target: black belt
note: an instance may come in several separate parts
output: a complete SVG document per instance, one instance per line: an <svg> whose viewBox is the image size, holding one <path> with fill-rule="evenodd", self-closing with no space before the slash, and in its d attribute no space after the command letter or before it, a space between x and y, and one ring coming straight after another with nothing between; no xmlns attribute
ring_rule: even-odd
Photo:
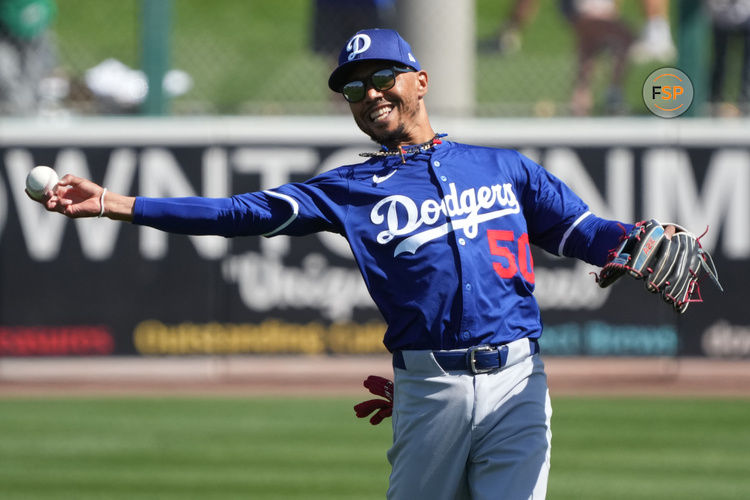
<svg viewBox="0 0 750 500"><path fill-rule="evenodd" d="M509 348L507 344L497 346L483 345L471 347L466 350L450 351L433 351L433 356L442 369L446 371L458 370L469 371L475 374L489 372L507 366ZM394 368L407 369L401 350L393 353L393 364ZM540 350L538 339L528 339L530 351L530 355L538 354Z"/></svg>

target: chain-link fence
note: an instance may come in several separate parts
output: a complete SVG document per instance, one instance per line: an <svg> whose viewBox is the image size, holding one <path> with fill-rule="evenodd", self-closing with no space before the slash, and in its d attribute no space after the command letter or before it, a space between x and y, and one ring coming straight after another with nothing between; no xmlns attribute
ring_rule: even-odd
<svg viewBox="0 0 750 500"><path fill-rule="evenodd" d="M363 27L398 27L398 0L152 0L169 2L169 15L161 21L161 29L168 33L169 72L165 84L171 114L336 114L348 112L340 98L327 89L326 82L339 48L351 32ZM649 24L641 2L503 0L476 0L476 116L547 116L645 114L641 93L644 80L653 69L678 63L673 44L658 54L638 54ZM127 114L140 112L146 89L144 74L139 71L144 59L142 17L145 0L102 1L98 0L56 0L56 11L45 33L9 40L7 29L0 30L0 114L72 113L77 114ZM734 102L740 93L741 45L728 45L727 89L722 100ZM0 18L7 9L4 5L54 4L52 0L0 0ZM670 45L676 41L677 27L674 11L665 22ZM451 16L450 11L425 11L423 21L428 27L432 16ZM706 14L705 45L711 46L709 22ZM659 49L652 39L646 49ZM19 84L14 87L6 83L15 78ZM591 56L581 64L581 54Z"/></svg>

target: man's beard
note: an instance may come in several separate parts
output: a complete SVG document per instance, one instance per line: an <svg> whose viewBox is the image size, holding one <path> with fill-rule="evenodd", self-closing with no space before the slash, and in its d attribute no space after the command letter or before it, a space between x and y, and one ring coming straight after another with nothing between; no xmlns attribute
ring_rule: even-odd
<svg viewBox="0 0 750 500"><path fill-rule="evenodd" d="M405 131L405 127L403 123L401 123L396 130L389 132L380 134L374 133L367 133L373 141L390 149L395 149L395 147L408 139L407 135Z"/></svg>
<svg viewBox="0 0 750 500"><path fill-rule="evenodd" d="M399 144L408 143L411 139L407 129L405 120L408 118L411 122L415 121L419 108L419 100L410 102L400 101L390 102L399 112L399 123L395 130L389 132L370 130L364 132L377 143L390 149L395 149Z"/></svg>

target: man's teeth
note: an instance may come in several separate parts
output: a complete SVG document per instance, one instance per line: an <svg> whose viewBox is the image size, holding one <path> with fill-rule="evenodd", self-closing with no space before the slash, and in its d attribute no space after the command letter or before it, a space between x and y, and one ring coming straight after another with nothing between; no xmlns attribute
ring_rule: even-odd
<svg viewBox="0 0 750 500"><path fill-rule="evenodd" d="M369 115L372 120L376 120L386 115L391 112L393 108L391 107L384 107L376 110Z"/></svg>

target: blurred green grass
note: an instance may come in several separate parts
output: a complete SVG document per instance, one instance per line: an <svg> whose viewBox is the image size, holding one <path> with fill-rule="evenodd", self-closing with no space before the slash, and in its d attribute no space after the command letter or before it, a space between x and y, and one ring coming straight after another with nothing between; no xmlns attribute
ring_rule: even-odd
<svg viewBox="0 0 750 500"><path fill-rule="evenodd" d="M556 404L553 398L553 450L549 497L555 499L685 499L746 499L750 488L750 479L746 473L750 468L750 430L747 426L750 410L750 400L680 399L614 399L559 398Z"/></svg>
<svg viewBox="0 0 750 500"><path fill-rule="evenodd" d="M390 430L387 426L372 429L367 422L356 421L350 402L342 400L220 399L69 399L0 401L0 454L3 458L0 470L0 499L74 498L79 499L163 499L210 498L317 499L382 498L388 472L385 456Z"/></svg>
<svg viewBox="0 0 750 500"><path fill-rule="evenodd" d="M209 498L300 499L384 498L389 470L385 455L391 440L389 424L374 427L354 417L351 407L357 400L343 398L110 398L0 399L0 498L6 499L205 499ZM690 399L560 398L553 400L553 460L548 497L555 499L745 499L750 488L750 459L749 400Z"/></svg>

